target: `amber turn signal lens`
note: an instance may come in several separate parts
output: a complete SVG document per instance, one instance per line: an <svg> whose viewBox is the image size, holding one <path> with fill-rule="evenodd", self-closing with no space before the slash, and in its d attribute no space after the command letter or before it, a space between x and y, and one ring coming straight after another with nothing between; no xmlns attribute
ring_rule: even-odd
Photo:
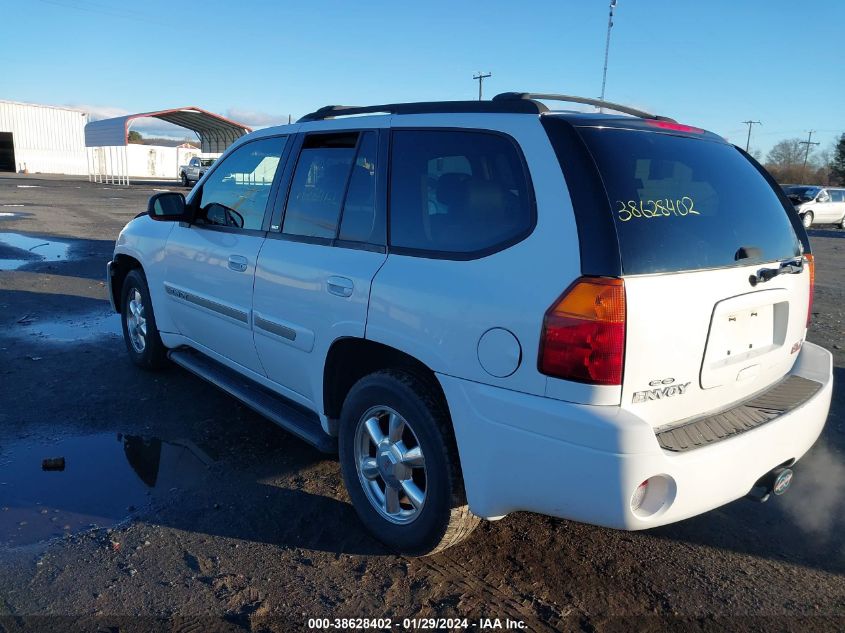
<svg viewBox="0 0 845 633"><path fill-rule="evenodd" d="M546 375L578 382L601 385L621 385L624 358L626 313L624 283L622 279L582 277L570 286L567 290L547 311L544 320L538 364L539 370Z"/></svg>

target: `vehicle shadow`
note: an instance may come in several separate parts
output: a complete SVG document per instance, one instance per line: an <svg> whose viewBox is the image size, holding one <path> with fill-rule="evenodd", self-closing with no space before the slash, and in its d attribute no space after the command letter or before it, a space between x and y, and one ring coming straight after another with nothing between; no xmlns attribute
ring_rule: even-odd
<svg viewBox="0 0 845 633"><path fill-rule="evenodd" d="M832 228L824 229L818 229L810 228L807 232L810 237L814 237L821 238L825 237L830 238L845 238L845 230Z"/></svg>

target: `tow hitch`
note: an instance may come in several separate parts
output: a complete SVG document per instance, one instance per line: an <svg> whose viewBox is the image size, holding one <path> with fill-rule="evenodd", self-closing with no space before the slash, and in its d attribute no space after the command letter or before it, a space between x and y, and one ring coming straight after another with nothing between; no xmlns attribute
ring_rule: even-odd
<svg viewBox="0 0 845 633"><path fill-rule="evenodd" d="M758 502L764 502L768 500L772 494L779 496L785 493L790 486L794 476L794 472L791 468L782 466L774 469L759 479L751 490L747 495L748 498Z"/></svg>

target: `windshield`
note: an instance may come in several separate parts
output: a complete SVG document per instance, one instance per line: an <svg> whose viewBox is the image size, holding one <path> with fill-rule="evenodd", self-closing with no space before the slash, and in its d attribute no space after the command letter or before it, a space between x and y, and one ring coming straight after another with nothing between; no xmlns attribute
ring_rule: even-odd
<svg viewBox="0 0 845 633"><path fill-rule="evenodd" d="M579 127L578 131L593 156L605 189L618 236L623 272L637 274L712 268L786 259L800 255L799 242L780 198L751 162L732 145L698 138L607 127Z"/></svg>
<svg viewBox="0 0 845 633"><path fill-rule="evenodd" d="M784 187L784 191L791 201L796 202L796 201L801 202L814 200L821 188L817 187L795 186Z"/></svg>

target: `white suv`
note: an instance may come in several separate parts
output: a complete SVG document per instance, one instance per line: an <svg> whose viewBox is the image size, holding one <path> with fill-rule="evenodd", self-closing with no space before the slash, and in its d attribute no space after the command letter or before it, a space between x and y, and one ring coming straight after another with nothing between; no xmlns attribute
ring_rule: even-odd
<svg viewBox="0 0 845 633"><path fill-rule="evenodd" d="M121 313L128 354L140 367L159 368L169 359L225 390L302 439L326 451L338 450L345 483L359 517L375 536L404 553L427 554L459 542L484 518L493 520L520 509L631 531L689 518L751 493L759 499L787 489L794 465L823 430L832 394L832 357L826 350L805 341L813 294L813 261L806 232L779 187L751 157L712 133L618 105L600 104L626 115L550 111L541 101L599 102L576 97L507 93L489 101L393 104L358 108L326 107L290 125L253 132L229 148L185 199L179 192L161 193L120 233L108 274L115 309Z"/></svg>

